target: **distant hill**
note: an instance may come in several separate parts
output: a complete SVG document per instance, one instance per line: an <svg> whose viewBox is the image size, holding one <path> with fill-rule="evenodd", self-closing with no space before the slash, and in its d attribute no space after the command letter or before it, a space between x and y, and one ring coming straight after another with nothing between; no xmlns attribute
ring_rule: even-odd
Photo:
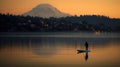
<svg viewBox="0 0 120 67"><path fill-rule="evenodd" d="M46 18L55 17L57 18L62 17L71 16L68 14L60 12L57 8L56 8L49 4L41 4L37 6L30 11L27 12L23 14L23 16L27 16L27 15L35 17L35 16L40 17Z"/></svg>
<svg viewBox="0 0 120 67"><path fill-rule="evenodd" d="M99 16L95 15L83 15L85 16L81 16L80 15L79 20L84 21L88 24L95 26L108 27L112 28L113 29L119 27L120 27L120 19L116 18L110 18L105 16L101 16L97 15Z"/></svg>
<svg viewBox="0 0 120 67"><path fill-rule="evenodd" d="M98 32L96 31L101 32L120 32L120 19L105 17L107 16L91 15L75 16L66 17L56 18L53 17L49 18L36 17L26 16L20 16L12 15L6 14L8 15L2 14L0 14L0 32L80 32L85 31Z"/></svg>

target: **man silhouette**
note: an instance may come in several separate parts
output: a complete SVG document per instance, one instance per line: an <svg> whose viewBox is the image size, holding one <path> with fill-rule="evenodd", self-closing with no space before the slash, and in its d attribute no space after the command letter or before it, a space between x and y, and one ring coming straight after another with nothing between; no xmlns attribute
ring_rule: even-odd
<svg viewBox="0 0 120 67"><path fill-rule="evenodd" d="M87 40L85 44L86 50L88 50L88 45Z"/></svg>

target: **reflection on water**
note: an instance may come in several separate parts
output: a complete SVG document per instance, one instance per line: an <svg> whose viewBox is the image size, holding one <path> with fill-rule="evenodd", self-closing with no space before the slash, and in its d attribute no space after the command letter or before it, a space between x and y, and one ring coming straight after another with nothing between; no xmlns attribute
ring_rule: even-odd
<svg viewBox="0 0 120 67"><path fill-rule="evenodd" d="M72 37L8 37L10 38L5 37L1 37L0 40L0 65L4 66L25 67L52 67L50 66L57 67L81 67L79 66L86 67L91 67L89 66L96 67L101 66L105 67L108 66L110 67L115 66L119 67L120 66L119 61L120 63L120 57L119 59L120 53L119 51L120 47L120 38L90 38ZM92 52L86 52L77 54L77 51L75 50L84 49L85 49L85 44L86 40L89 44L89 48L88 49ZM89 60L88 58L89 55ZM87 62L84 61L86 60Z"/></svg>
<svg viewBox="0 0 120 67"><path fill-rule="evenodd" d="M88 57L88 52L77 52L77 54L85 53L85 59L87 62L89 55Z"/></svg>

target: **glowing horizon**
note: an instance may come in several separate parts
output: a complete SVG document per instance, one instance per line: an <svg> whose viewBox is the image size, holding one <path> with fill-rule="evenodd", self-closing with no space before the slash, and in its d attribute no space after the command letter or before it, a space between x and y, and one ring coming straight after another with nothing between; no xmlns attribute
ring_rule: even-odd
<svg viewBox="0 0 120 67"><path fill-rule="evenodd" d="M82 15L103 15L108 16L114 18L120 18L120 8L119 10L120 3L119 5L120 1L120 0L71 0L67 1L61 0L0 0L0 13L6 13L4 14L8 13L12 14L19 15L31 10L33 8L40 4L42 4L46 3L50 4L55 7L62 12L67 13L73 15L79 15L77 16Z"/></svg>

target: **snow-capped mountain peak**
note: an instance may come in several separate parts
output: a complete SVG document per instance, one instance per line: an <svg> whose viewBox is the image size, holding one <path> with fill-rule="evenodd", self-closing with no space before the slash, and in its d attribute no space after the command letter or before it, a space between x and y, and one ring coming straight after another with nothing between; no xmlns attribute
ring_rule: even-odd
<svg viewBox="0 0 120 67"><path fill-rule="evenodd" d="M37 6L32 9L32 10L27 12L22 15L26 16L29 15L30 16L34 16L46 18L55 17L60 18L58 17L62 17L71 16L68 14L60 12L57 8L56 8L49 4L41 4Z"/></svg>

